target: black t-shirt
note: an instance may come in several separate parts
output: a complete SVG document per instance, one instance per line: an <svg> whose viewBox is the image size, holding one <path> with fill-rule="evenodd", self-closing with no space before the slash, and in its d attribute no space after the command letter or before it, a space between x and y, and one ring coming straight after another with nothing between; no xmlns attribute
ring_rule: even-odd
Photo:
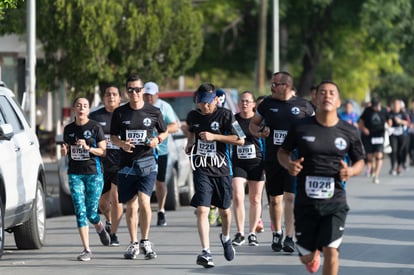
<svg viewBox="0 0 414 275"><path fill-rule="evenodd" d="M193 110L188 113L187 120L188 130L195 134L195 143L191 158L191 164L193 168L202 173L209 176L214 176L218 177L223 176L232 175L232 166L230 157L231 145L217 141L204 141L199 138L199 133L205 131L216 134L227 135L231 135L235 134L232 124L235 120L234 116L230 110L219 107L211 114L204 115L198 110Z"/></svg>
<svg viewBox="0 0 414 275"><path fill-rule="evenodd" d="M80 126L73 122L67 125L64 129L63 138L65 143L69 145L68 150L68 174L96 174L103 173L103 168L101 162L100 157L96 156L80 147L76 145L77 139L84 139L89 147L98 148L97 144L105 139L104 133L102 128L95 120L90 120L84 125Z"/></svg>
<svg viewBox="0 0 414 275"><path fill-rule="evenodd" d="M130 139L135 146L132 153L129 153L121 150L121 160L120 167L131 166L133 161L144 157L156 154L156 151L146 145L146 139L153 137L156 132L161 133L166 131L167 127L164 121L160 110L150 104L144 103L144 105L141 109L137 110L132 109L129 104L126 104L117 108L113 113L111 123L110 134L118 136L123 140Z"/></svg>
<svg viewBox="0 0 414 275"><path fill-rule="evenodd" d="M277 157L276 155L279 148L283 142L290 127L295 120L308 116L312 116L314 114L314 110L311 104L307 100L296 97L292 97L286 101L277 100L269 96L265 98L259 106L257 112L265 121L266 126L268 126L270 130L270 134L266 139L266 148L265 161L277 162Z"/></svg>
<svg viewBox="0 0 414 275"><path fill-rule="evenodd" d="M110 127L112 116L112 112L109 112L103 107L89 114L89 118L94 120L98 122L101 126L104 132L107 141L107 145L106 156L101 158L106 171L117 171L119 166L121 152L120 148L112 143L110 137Z"/></svg>
<svg viewBox="0 0 414 275"><path fill-rule="evenodd" d="M331 206L346 203L345 182L340 181L339 172L342 167L340 161L356 163L355 162L364 159L364 151L360 136L356 128L346 122L340 120L334 127L324 127L317 122L315 117L308 117L296 122L289 131L281 148L291 151L296 149L297 158L304 158L302 171L297 175L297 187L295 199L295 204L300 206L307 205L324 205L334 211L336 208Z"/></svg>
<svg viewBox="0 0 414 275"><path fill-rule="evenodd" d="M235 115L235 118L238 122L246 136L244 146L233 146L232 159L234 167L241 163L246 163L254 165L261 161L263 157L264 141L263 139L258 138L250 133L249 129L249 125L251 118L246 119L240 116L239 113Z"/></svg>
<svg viewBox="0 0 414 275"><path fill-rule="evenodd" d="M386 110L382 108L378 111L375 110L371 107L367 107L363 112L360 118L364 123L365 127L369 130L370 134L369 136L372 137L383 137L385 133L385 124L389 117L387 112Z"/></svg>
<svg viewBox="0 0 414 275"><path fill-rule="evenodd" d="M393 128L392 135L399 136L405 134L406 130L407 127L403 124L397 123L396 119L397 117L402 120L407 121L409 121L408 115L405 112L401 111L397 113L393 112L395 111L390 111L389 114L389 119L393 120L392 121L392 125L391 127Z"/></svg>

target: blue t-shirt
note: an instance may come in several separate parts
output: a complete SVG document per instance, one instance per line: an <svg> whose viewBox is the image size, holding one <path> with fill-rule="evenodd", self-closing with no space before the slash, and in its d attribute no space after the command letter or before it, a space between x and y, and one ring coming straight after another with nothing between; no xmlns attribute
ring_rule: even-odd
<svg viewBox="0 0 414 275"><path fill-rule="evenodd" d="M158 98L154 105L152 105L160 109L164 120L167 126L172 123L177 122L178 124L180 123L178 117L172 107L169 103L163 100ZM157 146L158 155L167 155L168 153L168 136L162 143Z"/></svg>
<svg viewBox="0 0 414 275"><path fill-rule="evenodd" d="M344 121L349 123L350 124L355 126L355 125L358 121L359 118L358 115L354 112L349 113L343 112L339 114L339 118Z"/></svg>

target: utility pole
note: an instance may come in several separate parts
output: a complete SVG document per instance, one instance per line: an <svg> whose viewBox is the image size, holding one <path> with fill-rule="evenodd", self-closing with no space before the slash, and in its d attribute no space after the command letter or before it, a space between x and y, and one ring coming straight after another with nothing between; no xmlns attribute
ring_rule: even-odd
<svg viewBox="0 0 414 275"><path fill-rule="evenodd" d="M261 0L260 15L259 14L258 47L258 53L257 76L257 89L259 94L263 94L265 89L265 80L266 74L265 76L266 66L266 37L267 29L266 25L268 0Z"/></svg>
<svg viewBox="0 0 414 275"><path fill-rule="evenodd" d="M273 0L273 72L278 72L280 67L279 48L279 0Z"/></svg>
<svg viewBox="0 0 414 275"><path fill-rule="evenodd" d="M26 4L27 12L27 24L26 28L27 36L27 41L26 64L26 91L28 95L28 100L29 104L24 104L28 109L29 114L29 118L30 124L33 130L37 129L36 128L36 104L35 85L36 81L35 76L36 52L36 15L35 11L36 7L35 4L35 0L27 0L27 6Z"/></svg>

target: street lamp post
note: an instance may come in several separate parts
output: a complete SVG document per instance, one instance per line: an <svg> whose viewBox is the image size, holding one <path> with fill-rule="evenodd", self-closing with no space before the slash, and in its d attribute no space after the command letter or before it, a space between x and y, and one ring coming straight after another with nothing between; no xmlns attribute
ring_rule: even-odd
<svg viewBox="0 0 414 275"><path fill-rule="evenodd" d="M28 100L29 104L24 104L28 109L29 115L29 119L31 127L35 130L36 126L36 107L35 84L36 82L35 75L36 53L35 55L36 41L36 29L35 0L27 0L27 24L26 28L27 36L27 42L26 65L26 91L28 94Z"/></svg>
<svg viewBox="0 0 414 275"><path fill-rule="evenodd" d="M279 0L273 0L273 70L274 72L278 72L280 67L279 60Z"/></svg>

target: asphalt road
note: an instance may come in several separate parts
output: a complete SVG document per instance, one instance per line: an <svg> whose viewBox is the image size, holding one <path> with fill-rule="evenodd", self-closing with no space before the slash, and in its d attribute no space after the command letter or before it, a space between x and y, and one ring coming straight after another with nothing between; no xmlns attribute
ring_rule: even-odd
<svg viewBox="0 0 414 275"><path fill-rule="evenodd" d="M154 211L150 239L154 243L158 258L150 261L144 260L142 254L135 260L124 260L123 254L129 239L124 218L119 233L121 247L104 247L100 245L99 239L91 227L90 235L93 258L90 262L77 262L76 257L82 249L74 217L70 216L60 216L58 210L48 210L50 218L47 219L47 237L46 244L41 250L16 250L12 235L6 233L5 253L0 261L0 274L7 274L69 274L108 274L133 272L147 275L174 274L270 274L308 274L299 261L297 254L293 255L272 252L270 247L271 237L268 214L265 207L264 216L265 232L258 235L259 247L244 246L236 248L237 253L234 261L228 263L224 258L218 237L220 228L213 226L211 230L211 247L216 268L205 269L195 264L196 256L201 250L197 233L194 209L190 207L182 207L175 211L167 213L168 227L155 227L156 215ZM381 179L381 184L374 185L369 178L363 175L353 178L348 184L348 201L351 208L346 225L344 240L340 252L340 274L362 275L367 274L383 275L402 274L414 274L414 166L399 176L388 176L388 160L386 160ZM53 196L48 198L48 208L57 204L57 198ZM233 222L232 234L235 234ZM48 175L52 179L54 175ZM321 270L316 274L322 274Z"/></svg>

